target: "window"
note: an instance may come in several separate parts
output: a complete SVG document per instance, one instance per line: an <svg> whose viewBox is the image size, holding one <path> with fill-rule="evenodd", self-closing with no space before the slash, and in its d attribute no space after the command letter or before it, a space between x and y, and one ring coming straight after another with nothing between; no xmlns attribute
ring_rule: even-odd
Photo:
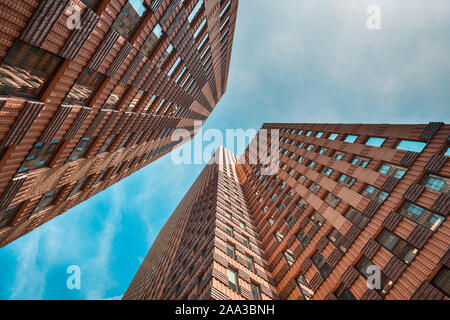
<svg viewBox="0 0 450 320"><path fill-rule="evenodd" d="M409 151L418 152L422 152L426 145L428 145L424 142L421 142L405 140L401 140L397 145L396 149L399 149Z"/></svg>
<svg viewBox="0 0 450 320"><path fill-rule="evenodd" d="M312 151L314 149L314 145L310 144L311 145L308 145L306 149L309 151Z"/></svg>
<svg viewBox="0 0 450 320"><path fill-rule="evenodd" d="M227 219L231 220L232 217L230 213L229 212L225 212L225 215Z"/></svg>
<svg viewBox="0 0 450 320"><path fill-rule="evenodd" d="M290 216L287 218L286 219L287 224L291 227L293 227L293 226L295 223L295 219L291 216Z"/></svg>
<svg viewBox="0 0 450 320"><path fill-rule="evenodd" d="M234 259L235 259L235 248L232 244L228 243L226 245L227 251L227 255Z"/></svg>
<svg viewBox="0 0 450 320"><path fill-rule="evenodd" d="M304 230L301 230L297 235L297 237L299 240L303 248L306 248L308 244L309 244L311 240L308 236Z"/></svg>
<svg viewBox="0 0 450 320"><path fill-rule="evenodd" d="M304 275L300 274L297 278L297 283L299 287L304 300L310 300L314 294L314 292L311 288L309 284L309 283Z"/></svg>
<svg viewBox="0 0 450 320"><path fill-rule="evenodd" d="M357 140L359 136L355 135L347 135L344 141L345 142L349 143L353 143Z"/></svg>
<svg viewBox="0 0 450 320"><path fill-rule="evenodd" d="M140 50L142 54L146 55L151 55L158 44L161 37L163 33L161 26L157 23L154 28L153 30L147 38Z"/></svg>
<svg viewBox="0 0 450 320"><path fill-rule="evenodd" d="M233 236L233 227L229 226L230 225L225 225L226 232L229 236Z"/></svg>
<svg viewBox="0 0 450 320"><path fill-rule="evenodd" d="M325 222L325 219L321 214L316 211L315 211L311 214L310 219L319 229Z"/></svg>
<svg viewBox="0 0 450 320"><path fill-rule="evenodd" d="M199 0L191 13L188 18L189 23L191 23L195 18L202 7L203 3L203 0Z"/></svg>
<svg viewBox="0 0 450 320"><path fill-rule="evenodd" d="M105 175L108 170L108 168L103 170L102 170L98 176L97 177L93 185L94 185L102 181L103 181L103 179Z"/></svg>
<svg viewBox="0 0 450 320"><path fill-rule="evenodd" d="M245 260L247 264L248 269L254 271L254 265L253 258L247 255L245 255Z"/></svg>
<svg viewBox="0 0 450 320"><path fill-rule="evenodd" d="M44 209L50 206L55 202L57 198L60 193L61 189L59 188L60 189L55 189L48 192L44 194L40 201L36 207L33 213L34 214L36 214L40 212Z"/></svg>
<svg viewBox="0 0 450 320"><path fill-rule="evenodd" d="M338 182L348 188L352 188L351 187L356 181L356 179L350 176L348 176L344 174L342 174L339 179Z"/></svg>
<svg viewBox="0 0 450 320"><path fill-rule="evenodd" d="M312 182L309 188L309 189L312 193L317 194L321 188L320 185L316 184L318 183Z"/></svg>
<svg viewBox="0 0 450 320"><path fill-rule="evenodd" d="M370 162L370 159L368 158L363 157L359 156L355 156L352 161L352 164L355 165L359 166L363 168L366 168Z"/></svg>
<svg viewBox="0 0 450 320"><path fill-rule="evenodd" d="M297 180L300 184L304 184L304 183L307 179L307 177L303 175L300 175L298 179Z"/></svg>
<svg viewBox="0 0 450 320"><path fill-rule="evenodd" d="M346 288L344 284L341 284L337 290L335 292L335 296L336 296L338 300L356 300L355 296L352 293L348 288Z"/></svg>
<svg viewBox="0 0 450 320"><path fill-rule="evenodd" d="M85 68L80 75L73 86L65 99L63 103L66 104L79 104L88 105L92 98L98 91L105 78L103 74L94 71L87 68Z"/></svg>
<svg viewBox="0 0 450 320"><path fill-rule="evenodd" d="M414 259L419 250L413 247L404 240L392 232L388 230L384 229L378 236L376 240L378 242L388 250L396 256L407 264L410 264Z"/></svg>
<svg viewBox="0 0 450 320"><path fill-rule="evenodd" d="M330 266L320 252L316 251L312 257L313 258L311 258L314 264L317 268L324 279L328 277L332 270Z"/></svg>
<svg viewBox="0 0 450 320"><path fill-rule="evenodd" d="M366 185L366 186L361 192L362 195L366 197L379 203L382 203L386 200L389 195L390 194L386 192L374 187L370 185Z"/></svg>
<svg viewBox="0 0 450 320"><path fill-rule="evenodd" d="M157 64L157 67L160 68L161 68L168 59L170 56L174 48L172 44L169 44L168 48L166 50L161 57Z"/></svg>
<svg viewBox="0 0 450 320"><path fill-rule="evenodd" d="M340 233L337 229L333 228L329 234L328 233L328 238L336 247L342 254L345 254L351 246L351 244L345 237L345 236Z"/></svg>
<svg viewBox="0 0 450 320"><path fill-rule="evenodd" d="M45 86L48 80L52 79L54 74L62 61L61 58L39 48L32 46L21 41L17 40L11 48L0 67L0 95L6 95L31 97L38 98L42 90Z"/></svg>
<svg viewBox="0 0 450 320"><path fill-rule="evenodd" d="M328 137L329 140L336 140L338 136L338 134L336 133L331 133Z"/></svg>
<svg viewBox="0 0 450 320"><path fill-rule="evenodd" d="M17 213L19 212L21 205L15 205L6 209L6 211L0 212L0 229L2 229L9 226L12 221Z"/></svg>
<svg viewBox="0 0 450 320"><path fill-rule="evenodd" d="M375 147L381 147L386 140L386 138L369 137L366 143L366 145L372 146Z"/></svg>
<svg viewBox="0 0 450 320"><path fill-rule="evenodd" d="M283 253L286 260L289 266L291 266L295 263L295 259L291 250L287 249L289 250L287 250Z"/></svg>
<svg viewBox="0 0 450 320"><path fill-rule="evenodd" d="M124 7L120 14L115 21L113 25L113 28L129 41L136 30L139 26L143 19L145 14L148 10L143 0L130 0Z"/></svg>
<svg viewBox="0 0 450 320"><path fill-rule="evenodd" d="M116 136L115 134L111 134L105 141L100 149L99 148L98 154L100 154L108 151L108 150L110 146L114 140Z"/></svg>
<svg viewBox="0 0 450 320"><path fill-rule="evenodd" d="M341 199L333 194L334 193L329 192L324 199L324 202L328 204L330 207L335 208L336 208L339 203L340 203Z"/></svg>
<svg viewBox="0 0 450 320"><path fill-rule="evenodd" d="M243 244L247 247L249 247L249 239L247 237L243 236L242 237L241 239Z"/></svg>
<svg viewBox="0 0 450 320"><path fill-rule="evenodd" d="M282 233L278 230L275 234L275 237L278 243L281 243L284 237Z"/></svg>
<svg viewBox="0 0 450 320"><path fill-rule="evenodd" d="M321 147L320 149L319 147L318 154L323 155L328 151L328 148Z"/></svg>
<svg viewBox="0 0 450 320"><path fill-rule="evenodd" d="M307 166L314 169L316 167L317 163L314 161L310 161L309 165Z"/></svg>
<svg viewBox="0 0 450 320"><path fill-rule="evenodd" d="M80 139L80 140L76 147L71 154L67 162L68 163L75 161L81 158L85 155L92 143L94 139L92 138L87 137Z"/></svg>
<svg viewBox="0 0 450 320"><path fill-rule="evenodd" d="M255 284L256 283L251 282L251 289L254 301L255 300L261 300L260 289L259 285Z"/></svg>
<svg viewBox="0 0 450 320"><path fill-rule="evenodd" d="M306 136L311 136L313 132L311 131L307 131Z"/></svg>
<svg viewBox="0 0 450 320"><path fill-rule="evenodd" d="M300 212L302 212L307 208L308 204L308 202L306 200L302 199L297 202L297 206L300 208Z"/></svg>
<svg viewBox="0 0 450 320"><path fill-rule="evenodd" d="M356 265L355 266L355 267L365 279L367 279L372 275L373 271L369 272L370 271L369 267L374 266L374 265L368 258L363 255ZM393 281L391 281L382 271L381 273L381 288L379 289L374 289L376 292L382 296L384 296L389 292L393 285Z"/></svg>
<svg viewBox="0 0 450 320"><path fill-rule="evenodd" d="M341 160L345 157L346 153L341 151L337 151L333 154L333 158L338 159L336 160Z"/></svg>
<svg viewBox="0 0 450 320"><path fill-rule="evenodd" d="M107 109L111 109L115 110L118 106L129 86L125 83L119 83L113 90L112 92L105 103L104 108Z"/></svg>
<svg viewBox="0 0 450 320"><path fill-rule="evenodd" d="M54 155L57 151L60 144L60 140L56 140L46 143L39 142L35 144L30 152L18 172L21 173L35 169L40 168L47 166L52 159Z"/></svg>
<svg viewBox="0 0 450 320"><path fill-rule="evenodd" d="M364 229L367 225L370 220L369 218L356 209L352 207L348 207L350 208L345 212L344 217L346 218L355 225L361 229Z"/></svg>
<svg viewBox="0 0 450 320"><path fill-rule="evenodd" d="M102 0L81 0L86 6L93 10L97 10L96 9L98 5L98 3Z"/></svg>
<svg viewBox="0 0 450 320"><path fill-rule="evenodd" d="M319 132L316 134L316 138L321 138L323 136L324 132Z"/></svg>
<svg viewBox="0 0 450 320"><path fill-rule="evenodd" d="M448 146L444 149L443 154L444 155L448 157L450 157L450 146Z"/></svg>
<svg viewBox="0 0 450 320"><path fill-rule="evenodd" d="M378 170L378 172L395 178L400 179L404 176L407 170L407 169L402 167L384 162L385 163L382 163Z"/></svg>
<svg viewBox="0 0 450 320"><path fill-rule="evenodd" d="M69 198L73 196L83 189L84 185L85 185L88 178L89 177L84 177L79 180L78 180L68 197Z"/></svg>
<svg viewBox="0 0 450 320"><path fill-rule="evenodd" d="M437 228L441 225L445 218L441 216L419 206L409 202L405 202L400 209L398 213L417 223L433 231L437 230Z"/></svg>
<svg viewBox="0 0 450 320"><path fill-rule="evenodd" d="M228 270L228 274L229 288L237 292L238 290L237 276L237 272L234 270L229 268Z"/></svg>
<svg viewBox="0 0 450 320"><path fill-rule="evenodd" d="M450 194L450 179L448 178L443 177L431 174L426 174L422 180L421 184L427 188L429 188L446 194Z"/></svg>
<svg viewBox="0 0 450 320"><path fill-rule="evenodd" d="M440 290L448 296L450 296L450 270L447 266L443 266L436 276L435 276L431 282L434 286Z"/></svg>

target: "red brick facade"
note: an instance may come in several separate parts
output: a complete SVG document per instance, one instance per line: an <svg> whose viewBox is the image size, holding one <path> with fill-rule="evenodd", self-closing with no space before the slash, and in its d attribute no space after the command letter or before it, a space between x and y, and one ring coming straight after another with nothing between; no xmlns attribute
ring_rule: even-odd
<svg viewBox="0 0 450 320"><path fill-rule="evenodd" d="M250 164L251 148L247 149L239 164L235 165L229 152L220 149L218 153L228 155L221 165L208 165L160 234L125 295L124 299L253 299L251 283L255 284L262 299L302 300L307 299L373 299L377 300L430 299L448 299L450 230L448 217L450 202L449 197L450 185L449 142L450 126L440 123L425 125L264 124L263 129L280 129L279 173L269 176L261 175L263 164ZM380 271L381 287L375 290L368 288L366 279L371 276L366 267L376 265ZM251 272L240 261L244 255L252 256L257 272ZM230 268L237 271L237 286L230 282L227 272ZM236 245L238 255L227 254L226 242ZM229 185L220 176L233 176L232 192L228 192ZM228 234L224 224L234 227L234 234ZM249 247L243 246L243 236L249 239ZM172 222L176 214L178 222Z"/></svg>
<svg viewBox="0 0 450 320"><path fill-rule="evenodd" d="M0 248L168 153L181 143L171 141L171 134L176 129L185 129L194 134L194 122L205 121L226 90L238 4L238 0L145 0L130 2L126 0L66 0L18 1L0 0L0 7L0 162ZM75 6L80 9L81 26L71 30L69 23Z"/></svg>

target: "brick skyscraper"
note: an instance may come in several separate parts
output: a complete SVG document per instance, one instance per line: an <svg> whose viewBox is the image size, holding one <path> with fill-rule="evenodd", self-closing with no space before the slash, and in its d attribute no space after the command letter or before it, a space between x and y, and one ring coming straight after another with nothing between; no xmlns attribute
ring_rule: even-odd
<svg viewBox="0 0 450 320"><path fill-rule="evenodd" d="M243 299L289 299L294 300L319 299L448 299L450 292L449 268L450 224L447 218L450 205L449 125L431 122L429 125L265 124L262 129L280 129L280 144L275 159L279 171L272 175L261 175L267 165L250 163L252 149L247 149L238 165L232 164L233 157L229 152L218 150L225 158L220 166L208 165L161 232L126 293L123 299ZM381 288L373 290L367 287L368 267L373 265L380 269Z"/></svg>
<svg viewBox="0 0 450 320"><path fill-rule="evenodd" d="M72 0L12 1L0 0L0 140L0 247L25 234L166 154L179 145L179 141L171 142L171 133L178 128L188 129L194 135L194 121L205 121L226 90L238 4L238 0ZM76 24L78 15L82 23Z"/></svg>

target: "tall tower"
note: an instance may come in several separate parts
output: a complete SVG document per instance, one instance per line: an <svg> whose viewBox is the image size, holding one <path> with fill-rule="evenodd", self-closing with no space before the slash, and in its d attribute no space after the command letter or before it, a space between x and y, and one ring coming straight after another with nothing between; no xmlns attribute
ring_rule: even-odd
<svg viewBox="0 0 450 320"><path fill-rule="evenodd" d="M189 232L179 244L172 243L182 267L171 267L169 274L171 278L180 278L179 282L166 281L162 289L154 288L155 295L139 295L139 285L152 286L153 281L145 275L145 265L153 267L155 259L150 253L124 298L154 298L158 299L181 298L196 298L229 299L253 299L259 295L247 295L248 285L256 284L265 299L299 300L348 299L380 300L427 299L449 299L450 223L448 219L450 204L450 166L449 162L450 126L442 123L413 125L323 124L264 124L263 129L280 137L275 145L272 139L268 154L254 161L256 147L261 136L257 136L236 165L225 164L222 176L238 177L232 185L243 198L229 197L229 190L220 185L220 172L218 190L204 190L201 196L207 199L217 196L217 209L209 209L220 230L223 223L227 237L212 236L209 228L196 228L196 220L185 222ZM212 277L216 274L215 267L221 272L212 283L212 295L194 294L189 290L198 280L187 281L184 266L195 266L186 273L196 270L196 265L209 266L210 256L206 256L207 264L198 258L202 249L190 244L190 238L202 238L201 245L220 253L229 247L221 248L224 243L247 243L241 240L250 234L250 241L254 261L261 260L256 275L238 265L236 273L228 273L228 287L224 275L226 267L236 268L233 259L227 258L228 264L217 258L213 265ZM244 229L239 227L241 204L245 201L244 221L248 222ZM157 254L162 261L170 254L162 246ZM374 288L369 285L375 271L380 285ZM221 195L225 201L226 214L222 216ZM241 234L236 234L236 219L239 231L249 229ZM160 264L156 273L167 270ZM221 151L229 158L234 158L227 151ZM226 253L233 257L232 246Z"/></svg>
<svg viewBox="0 0 450 320"><path fill-rule="evenodd" d="M267 271L267 264L262 251L239 179L236 166L237 158L226 149L220 148L199 176L158 236L124 296L124 299L272 299L276 298L272 281Z"/></svg>
<svg viewBox="0 0 450 320"><path fill-rule="evenodd" d="M238 0L52 0L32 1L2 1L0 44L0 248L168 153L180 145L181 141L172 141L171 136L176 129L185 129L193 136L196 131L196 123L203 124L226 90L238 4Z"/></svg>

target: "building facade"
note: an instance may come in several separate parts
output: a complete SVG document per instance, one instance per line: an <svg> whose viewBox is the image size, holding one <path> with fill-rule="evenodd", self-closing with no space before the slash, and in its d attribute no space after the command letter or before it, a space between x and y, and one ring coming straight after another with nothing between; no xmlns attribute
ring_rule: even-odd
<svg viewBox="0 0 450 320"><path fill-rule="evenodd" d="M238 4L237 0L75 0L10 1L0 0L0 9L0 123L0 248L161 157L180 145L182 140L172 141L171 136L176 129L186 129L192 137L197 130L196 123L202 124L213 110L226 90Z"/></svg>
<svg viewBox="0 0 450 320"><path fill-rule="evenodd" d="M449 162L450 126L440 122L420 125L316 124L264 124L263 130L280 133L275 146L272 140L268 155L257 155L257 136L236 164L225 162L225 170L236 173L231 194L220 181L210 179L213 189L197 192L210 201L208 206L201 197L201 210L207 206L211 221L209 229L196 227L203 211L191 210L188 218L185 211L177 211L188 229L187 239L193 241L171 242L175 233L183 239L182 231L171 232L165 227L153 246L126 293L124 299L280 299L284 300L363 299L368 300L449 299L450 225L448 218L450 204L450 166ZM160 272L168 272L165 266L154 261L166 260L172 253L176 261L172 265L167 279L159 278ZM377 274L378 286L373 289L368 287L368 280L373 279L373 271ZM253 261L254 273L242 261ZM162 244L163 240L170 243L171 253ZM153 277L164 283L154 287ZM187 201L195 206L195 199Z"/></svg>

